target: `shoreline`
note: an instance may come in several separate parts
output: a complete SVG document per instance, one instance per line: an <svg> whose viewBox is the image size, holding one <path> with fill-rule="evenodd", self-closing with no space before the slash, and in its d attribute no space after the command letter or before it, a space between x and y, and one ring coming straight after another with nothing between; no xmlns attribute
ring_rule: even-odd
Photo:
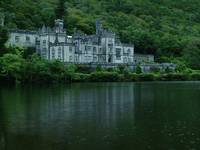
<svg viewBox="0 0 200 150"><path fill-rule="evenodd" d="M0 83L3 84L39 84L43 83L45 84L64 83L81 83L106 82L147 82L160 81L164 82L175 81L200 81L200 73L171 73L157 74L153 73L143 74L145 73L140 74L132 73L128 73L120 74L116 72L93 72L89 74L82 73L78 73L68 74L67 76L59 77L39 76L29 79L31 78L26 78L16 79L12 77L2 76L0 76Z"/></svg>

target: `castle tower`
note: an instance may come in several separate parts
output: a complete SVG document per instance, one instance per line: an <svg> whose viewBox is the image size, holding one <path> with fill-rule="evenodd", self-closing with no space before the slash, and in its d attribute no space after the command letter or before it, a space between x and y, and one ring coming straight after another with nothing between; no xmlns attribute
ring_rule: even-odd
<svg viewBox="0 0 200 150"><path fill-rule="evenodd" d="M58 20L55 20L55 29L56 33L59 33L64 32L64 21L60 19L56 19Z"/></svg>

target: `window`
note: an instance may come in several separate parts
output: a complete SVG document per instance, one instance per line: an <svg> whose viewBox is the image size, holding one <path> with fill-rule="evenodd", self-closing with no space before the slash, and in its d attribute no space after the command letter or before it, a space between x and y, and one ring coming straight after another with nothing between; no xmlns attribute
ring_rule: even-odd
<svg viewBox="0 0 200 150"><path fill-rule="evenodd" d="M26 42L30 42L30 37L28 36L26 36Z"/></svg>
<svg viewBox="0 0 200 150"><path fill-rule="evenodd" d="M108 44L109 53L112 53L113 48L113 44Z"/></svg>
<svg viewBox="0 0 200 150"><path fill-rule="evenodd" d="M131 56L131 50L129 48L127 52L129 56L130 54Z"/></svg>
<svg viewBox="0 0 200 150"><path fill-rule="evenodd" d="M70 45L69 49L69 52L72 53L72 47Z"/></svg>
<svg viewBox="0 0 200 150"><path fill-rule="evenodd" d="M55 50L56 49L52 48L52 59L55 59Z"/></svg>
<svg viewBox="0 0 200 150"><path fill-rule="evenodd" d="M98 57L94 56L93 61L96 62L97 62L97 58Z"/></svg>
<svg viewBox="0 0 200 150"><path fill-rule="evenodd" d="M116 58L117 60L121 60L121 49L120 48L116 48Z"/></svg>
<svg viewBox="0 0 200 150"><path fill-rule="evenodd" d="M62 60L61 59L61 47L59 47L58 50L58 59Z"/></svg>
<svg viewBox="0 0 200 150"><path fill-rule="evenodd" d="M71 56L69 56L69 61L72 62L73 61L73 57Z"/></svg>
<svg viewBox="0 0 200 150"><path fill-rule="evenodd" d="M15 36L15 41L17 44L20 40L20 37L19 36Z"/></svg>
<svg viewBox="0 0 200 150"><path fill-rule="evenodd" d="M112 41L112 39L109 39L110 44Z"/></svg>
<svg viewBox="0 0 200 150"><path fill-rule="evenodd" d="M97 52L97 51L96 47L93 47L93 53L96 54Z"/></svg>
<svg viewBox="0 0 200 150"><path fill-rule="evenodd" d="M127 50L125 48L123 51L123 55L126 56L128 56Z"/></svg>
<svg viewBox="0 0 200 150"><path fill-rule="evenodd" d="M90 56L88 58L90 62L92 60L92 56Z"/></svg>
<svg viewBox="0 0 200 150"><path fill-rule="evenodd" d="M43 44L46 44L46 40L43 40Z"/></svg>
<svg viewBox="0 0 200 150"><path fill-rule="evenodd" d="M85 51L87 55L91 50L91 46L85 46Z"/></svg>
<svg viewBox="0 0 200 150"><path fill-rule="evenodd" d="M79 57L77 55L75 58L76 63L77 62L79 61Z"/></svg>
<svg viewBox="0 0 200 150"><path fill-rule="evenodd" d="M41 56L42 54L42 57L46 57L47 53L47 50L48 49L44 48L42 50Z"/></svg>
<svg viewBox="0 0 200 150"><path fill-rule="evenodd" d="M109 45L108 43L108 47L113 47L113 44L111 42Z"/></svg>
<svg viewBox="0 0 200 150"><path fill-rule="evenodd" d="M123 57L125 58L123 59L124 63L127 63L127 57Z"/></svg>
<svg viewBox="0 0 200 150"><path fill-rule="evenodd" d="M36 36L36 45L40 45L40 42L38 38Z"/></svg>

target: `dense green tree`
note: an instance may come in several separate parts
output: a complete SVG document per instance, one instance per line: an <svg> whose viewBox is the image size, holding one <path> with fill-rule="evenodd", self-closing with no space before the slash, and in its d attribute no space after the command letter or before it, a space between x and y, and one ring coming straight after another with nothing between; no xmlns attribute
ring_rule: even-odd
<svg viewBox="0 0 200 150"><path fill-rule="evenodd" d="M136 74L141 74L142 72L141 66L138 64L137 64L136 68L136 72L135 70Z"/></svg>
<svg viewBox="0 0 200 150"><path fill-rule="evenodd" d="M184 50L184 57L189 66L190 66L195 69L200 69L200 41L199 39L197 40L191 41Z"/></svg>
<svg viewBox="0 0 200 150"><path fill-rule="evenodd" d="M0 27L0 55L1 57L4 52L5 54L5 44L8 39L8 34L7 29L6 29L2 27Z"/></svg>
<svg viewBox="0 0 200 150"><path fill-rule="evenodd" d="M1 69L0 71L1 75L5 76L9 78L15 78L13 79L18 80L22 77L21 76L23 69L24 59L21 57L15 54L5 54L4 56L0 58L0 63Z"/></svg>
<svg viewBox="0 0 200 150"><path fill-rule="evenodd" d="M56 17L61 19L62 18L63 18L66 12L66 9L65 4L66 0L58 0L58 4L56 10L55 9Z"/></svg>

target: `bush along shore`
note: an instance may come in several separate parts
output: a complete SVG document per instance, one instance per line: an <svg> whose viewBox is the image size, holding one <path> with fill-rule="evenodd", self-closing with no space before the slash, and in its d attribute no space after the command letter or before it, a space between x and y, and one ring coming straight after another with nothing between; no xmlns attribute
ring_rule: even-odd
<svg viewBox="0 0 200 150"><path fill-rule="evenodd" d="M103 69L99 64L96 68L92 68L81 65L67 65L57 60L52 61L48 61L39 57L38 55L30 53L21 48L9 48L10 51L4 54L0 58L0 83L42 83L68 82L66 83L73 82L121 82L144 81L190 81L194 80L196 81L200 80L200 72L189 69L183 64L177 64L177 67L175 71L170 71L172 70L166 69L165 71L155 70L150 73L142 73L141 69L139 65L136 68L135 72L130 71L126 65L120 65L115 68L111 68Z"/></svg>

